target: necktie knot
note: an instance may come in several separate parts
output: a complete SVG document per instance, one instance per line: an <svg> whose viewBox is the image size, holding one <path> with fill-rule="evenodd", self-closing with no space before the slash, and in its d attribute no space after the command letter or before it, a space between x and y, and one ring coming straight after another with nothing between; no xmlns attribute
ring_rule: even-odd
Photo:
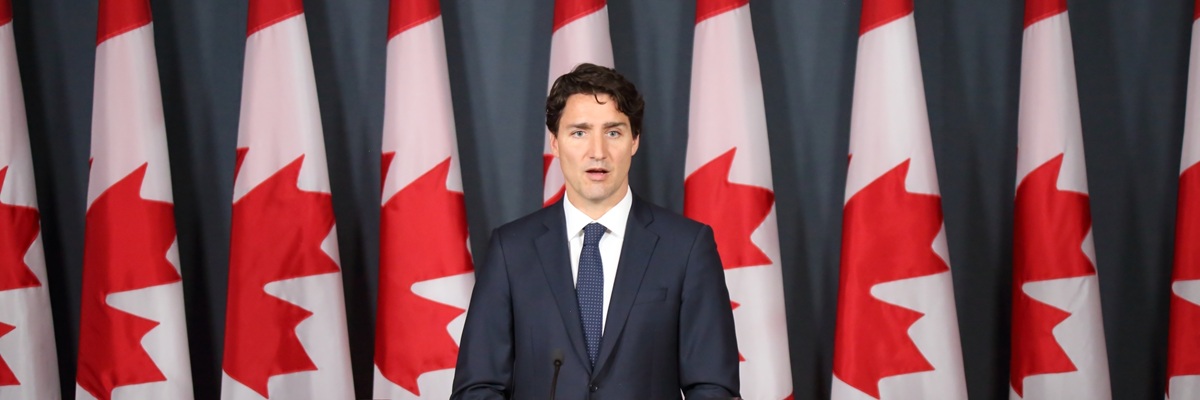
<svg viewBox="0 0 1200 400"><path fill-rule="evenodd" d="M584 227L584 246L597 246L601 238L606 231L606 227L598 223L593 222Z"/></svg>

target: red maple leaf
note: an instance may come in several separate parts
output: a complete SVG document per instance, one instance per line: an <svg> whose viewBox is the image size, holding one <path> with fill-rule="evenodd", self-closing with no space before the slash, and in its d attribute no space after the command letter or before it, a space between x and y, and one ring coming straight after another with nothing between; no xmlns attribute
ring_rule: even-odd
<svg viewBox="0 0 1200 400"><path fill-rule="evenodd" d="M35 240L39 230L38 222L39 216L37 209L0 203L0 291L40 286L40 282L25 262L24 257ZM5 183L8 167L0 168L0 188Z"/></svg>
<svg viewBox="0 0 1200 400"><path fill-rule="evenodd" d="M143 199L140 194L147 167L146 163L108 188L95 199L86 215L80 330L86 334L80 336L77 383L98 400L108 400L115 388L127 385L164 381L165 377L141 345L142 338L160 323L110 307L106 301L111 294L147 288L181 281L180 275L167 258L167 252L176 238L172 203Z"/></svg>
<svg viewBox="0 0 1200 400"><path fill-rule="evenodd" d="M1087 194L1058 190L1057 183L1063 158L1062 153L1030 172L1018 185L1015 199L1014 218L1012 357L1010 368L1010 383L1018 396L1023 396L1023 380L1032 375L1076 371L1075 366L1053 336L1053 328L1067 318L1070 314L1033 298L1023 291L1024 285L1031 282L1091 275L1096 273L1091 262L1082 251L1082 243L1091 228L1090 211Z"/></svg>
<svg viewBox="0 0 1200 400"><path fill-rule="evenodd" d="M1200 242L1200 166L1192 165L1180 175L1175 243L1175 260L1172 282L1200 279L1200 247L1194 245ZM1200 306L1172 292L1170 308L1170 318L1168 351L1167 394L1170 390L1170 381L1172 377L1190 375L1200 375Z"/></svg>
<svg viewBox="0 0 1200 400"><path fill-rule="evenodd" d="M911 160L906 160L863 188L848 200L844 208L839 301L836 328L834 374L845 383L875 398L880 398L878 384L881 379L902 374L930 371L934 369L909 336L907 330L925 314L876 299L869 291L878 284L941 273L950 270L944 260L933 251L932 243L942 227L943 219L939 196L909 192L904 186Z"/></svg>
<svg viewBox="0 0 1200 400"><path fill-rule="evenodd" d="M40 283L23 258L35 240L39 229L38 223L39 213L35 208L0 203L0 291L41 286ZM0 356L0 386L19 385L19 381L4 359ZM16 327L0 322L0 338L13 330ZM5 183L8 167L0 168L0 188Z"/></svg>
<svg viewBox="0 0 1200 400"><path fill-rule="evenodd" d="M7 363L0 357L0 386L9 386L20 385L19 381ZM15 326L10 325L0 322L0 337L2 337L15 329Z"/></svg>
<svg viewBox="0 0 1200 400"><path fill-rule="evenodd" d="M548 176L550 167L555 157L550 154L543 154L543 174L544 180ZM562 186L555 195L548 199L544 201L543 207L547 207L556 203L565 193L565 186Z"/></svg>
<svg viewBox="0 0 1200 400"><path fill-rule="evenodd" d="M268 293L264 289L268 283L289 279L336 272L340 270L336 262L321 248L321 244L334 228L331 194L300 190L296 183L305 156L301 155L248 192L233 204L226 334L223 369L230 377L269 399L267 382L271 376L318 369L300 342L295 330L297 325L313 313ZM239 148L237 165L239 169L248 148Z"/></svg>
<svg viewBox="0 0 1200 400"><path fill-rule="evenodd" d="M466 310L429 300L414 293L411 287L420 282L471 272L472 262L466 244L468 235L463 194L447 190L446 185L451 159L447 158L399 191L384 204L381 215L380 278L376 363L385 378L419 397L417 379L421 373L455 367L459 347L447 331L448 324Z"/></svg>
<svg viewBox="0 0 1200 400"><path fill-rule="evenodd" d="M722 263L726 270L743 267L769 264L773 261L751 241L751 235L765 220L773 205L774 195L772 191L762 187L733 183L728 180L729 171L737 148L733 148L702 166L685 179L684 215L712 227Z"/></svg>

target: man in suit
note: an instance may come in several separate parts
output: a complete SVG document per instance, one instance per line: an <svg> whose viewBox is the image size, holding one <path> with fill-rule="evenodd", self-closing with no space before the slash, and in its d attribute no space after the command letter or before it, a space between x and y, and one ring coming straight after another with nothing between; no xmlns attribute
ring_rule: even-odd
<svg viewBox="0 0 1200 400"><path fill-rule="evenodd" d="M462 338L452 395L454 399L541 399L553 397L565 399L679 399L731 398L739 395L738 356L731 305L711 228L633 196L628 185L628 171L639 144L644 103L635 86L612 69L585 63L555 81L547 100L546 114L553 154L559 159L566 180L565 199L494 230L485 262L476 269L476 281Z"/></svg>

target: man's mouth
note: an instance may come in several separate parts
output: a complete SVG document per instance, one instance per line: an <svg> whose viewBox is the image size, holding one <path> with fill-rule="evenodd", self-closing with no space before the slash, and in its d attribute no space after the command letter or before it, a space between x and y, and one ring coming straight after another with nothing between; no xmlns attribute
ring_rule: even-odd
<svg viewBox="0 0 1200 400"><path fill-rule="evenodd" d="M602 168L590 168L585 171L586 175L589 179L598 181L600 180L604 180L609 172L609 170Z"/></svg>

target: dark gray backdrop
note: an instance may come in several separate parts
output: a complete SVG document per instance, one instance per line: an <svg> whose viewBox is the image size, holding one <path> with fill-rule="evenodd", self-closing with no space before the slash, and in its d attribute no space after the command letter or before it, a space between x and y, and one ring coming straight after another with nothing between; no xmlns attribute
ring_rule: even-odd
<svg viewBox="0 0 1200 400"><path fill-rule="evenodd" d="M1104 316L1115 399L1161 399L1163 395L1169 278L1192 9L1190 0L1150 1L1095 0L1069 2ZM1023 1L916 1L916 23L949 244L969 392L973 399L1004 399L1008 392L1011 224ZM795 397L828 397L837 285L841 213L860 0L753 0L751 7L763 81L778 209ZM194 379L198 399L218 398L226 289L230 205L245 33L246 0L152 0L154 27L167 124ZM553 0L445 0L443 10L473 254L483 254L490 230L539 207L541 198L542 107L546 81ZM65 398L72 397L76 355L97 2L82 0L14 0L14 23L31 133ZM330 166L344 274L356 389L359 397L369 398L378 253L379 155L388 3L384 0L305 0ZM636 193L676 210L681 210L694 9L691 1L611 0L609 7L616 67L639 85L647 100L644 143L634 162L631 183Z"/></svg>

